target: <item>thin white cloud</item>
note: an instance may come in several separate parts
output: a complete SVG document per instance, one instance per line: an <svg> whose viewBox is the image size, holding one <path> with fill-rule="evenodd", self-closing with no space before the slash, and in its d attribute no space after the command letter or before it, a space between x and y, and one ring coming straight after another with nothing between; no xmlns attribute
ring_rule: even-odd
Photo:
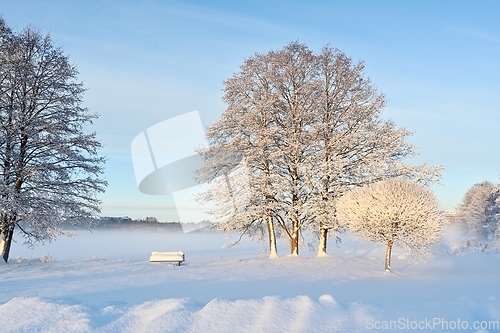
<svg viewBox="0 0 500 333"><path fill-rule="evenodd" d="M500 43L500 37L497 35L491 32L483 30L472 28L471 28L450 27L449 30L454 33L471 38L481 39L482 40L496 43Z"/></svg>

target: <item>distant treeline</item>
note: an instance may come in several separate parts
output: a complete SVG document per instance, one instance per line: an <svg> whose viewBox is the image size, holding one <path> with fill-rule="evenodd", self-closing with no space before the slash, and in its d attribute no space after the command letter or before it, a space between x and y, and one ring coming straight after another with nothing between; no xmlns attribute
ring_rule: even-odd
<svg viewBox="0 0 500 333"><path fill-rule="evenodd" d="M143 219L133 219L127 216L123 217L102 217L98 219L92 229L143 229L160 231L164 232L181 233L191 230L191 232L218 232L210 227L211 223L207 221L204 221L200 223L190 223L170 222L161 222L155 217L147 217Z"/></svg>

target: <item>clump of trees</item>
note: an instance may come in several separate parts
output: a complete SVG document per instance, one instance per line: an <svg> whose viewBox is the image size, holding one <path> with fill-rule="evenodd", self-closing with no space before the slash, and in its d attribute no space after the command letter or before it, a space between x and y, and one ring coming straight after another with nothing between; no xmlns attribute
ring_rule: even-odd
<svg viewBox="0 0 500 333"><path fill-rule="evenodd" d="M381 113L386 103L385 95L380 94L365 75L363 62L355 62L339 50L327 45L317 54L299 42L292 42L280 50L255 55L245 60L237 73L224 82L224 100L228 106L219 120L207 130L209 146L200 151L206 164L199 170L199 181L212 183L212 188L201 197L201 201L214 201L216 209L212 212L220 230L235 232L262 240L268 237L271 256L276 256L276 237L283 237L289 240L291 255L298 255L303 230L314 230L319 242L318 255L326 255L328 236L336 237L344 229L337 219L336 202L350 189L386 179L403 176L425 183L438 181L441 168L422 165L407 165L404 160L415 155L415 148L405 141L410 132L381 117Z"/></svg>
<svg viewBox="0 0 500 333"><path fill-rule="evenodd" d="M415 182L402 179L392 179L371 184L367 186L354 189L348 192L338 201L337 210L339 219L353 235L365 241L381 243L386 245L385 270L390 271L391 254L394 243L402 245L417 255L424 255L429 253L430 246L437 241L443 231L444 221L436 198L430 189Z"/></svg>
<svg viewBox="0 0 500 333"><path fill-rule="evenodd" d="M61 49L53 46L51 38L30 27L18 33L13 32L0 18L0 251L4 261L8 260L14 230L20 231L28 244L53 240L57 235L66 233L60 226L67 223L83 226L90 226L99 210L100 202L95 195L104 191L106 183L101 177L105 160L97 154L101 146L94 133L85 133L85 129L97 116L81 105L85 90L82 83L78 81L78 71Z"/></svg>
<svg viewBox="0 0 500 333"><path fill-rule="evenodd" d="M500 186L487 181L474 185L467 191L457 209L457 220L466 228L468 235L468 245L480 250L484 250L492 246L500 240Z"/></svg>

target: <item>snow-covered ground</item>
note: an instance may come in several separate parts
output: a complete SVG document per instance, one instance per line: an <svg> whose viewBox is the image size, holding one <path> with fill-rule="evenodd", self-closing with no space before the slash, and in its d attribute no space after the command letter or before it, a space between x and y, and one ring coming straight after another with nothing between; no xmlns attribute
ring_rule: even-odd
<svg viewBox="0 0 500 333"><path fill-rule="evenodd" d="M299 258L286 256L286 247L281 247L281 258L269 260L259 244L244 242L240 247L220 248L229 241L222 234L174 234L139 231L109 231L97 230L92 233L82 230L75 239L61 238L51 244L38 247L33 251L22 246L21 242L14 244L9 264L0 264L0 332L267 332L417 332L421 331L444 332L500 332L500 254L468 252L452 256L449 246L441 245L435 256L424 263L415 263L396 247L390 273L383 271L384 247L349 240L337 246L332 242L329 247L330 257L318 258L305 246ZM185 251L187 261L180 267L171 264L147 262L152 251L178 251Z"/></svg>

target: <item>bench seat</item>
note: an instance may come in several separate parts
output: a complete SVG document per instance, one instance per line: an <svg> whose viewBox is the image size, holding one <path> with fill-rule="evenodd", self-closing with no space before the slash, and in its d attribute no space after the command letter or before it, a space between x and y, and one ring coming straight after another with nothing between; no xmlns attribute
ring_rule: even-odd
<svg viewBox="0 0 500 333"><path fill-rule="evenodd" d="M153 251L150 257L150 262L177 262L180 267L181 263L185 261L185 256L183 252L182 251L172 252L161 252Z"/></svg>

